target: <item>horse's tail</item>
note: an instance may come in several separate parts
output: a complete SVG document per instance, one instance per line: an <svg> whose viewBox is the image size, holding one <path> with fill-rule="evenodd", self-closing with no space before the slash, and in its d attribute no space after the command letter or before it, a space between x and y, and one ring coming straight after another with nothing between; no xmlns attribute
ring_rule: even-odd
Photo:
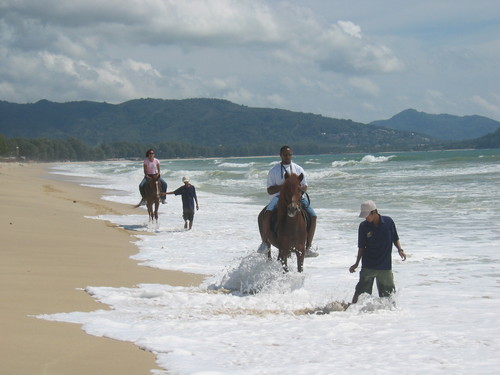
<svg viewBox="0 0 500 375"><path fill-rule="evenodd" d="M142 202L142 198L141 200L138 204L133 206L134 209L140 207Z"/></svg>

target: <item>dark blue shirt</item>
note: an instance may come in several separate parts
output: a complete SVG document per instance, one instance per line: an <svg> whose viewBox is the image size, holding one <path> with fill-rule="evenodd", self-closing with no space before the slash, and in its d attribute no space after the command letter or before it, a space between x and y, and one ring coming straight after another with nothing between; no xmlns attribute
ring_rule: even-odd
<svg viewBox="0 0 500 375"><path fill-rule="evenodd" d="M184 185L174 191L175 196L176 195L182 195L182 199L183 207L184 208L190 209L194 211L195 206L194 205L194 198L196 198L196 191L194 186L190 185L187 187Z"/></svg>
<svg viewBox="0 0 500 375"><path fill-rule="evenodd" d="M377 227L366 220L359 224L358 235L358 247L365 249L362 259L362 268L381 270L392 270L392 254L391 256L393 242L400 240L399 239L394 221L389 216L380 216L380 221Z"/></svg>

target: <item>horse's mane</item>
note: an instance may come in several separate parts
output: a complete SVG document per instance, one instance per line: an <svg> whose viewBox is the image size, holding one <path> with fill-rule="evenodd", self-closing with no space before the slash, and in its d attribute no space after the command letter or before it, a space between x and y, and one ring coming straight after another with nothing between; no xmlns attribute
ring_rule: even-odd
<svg viewBox="0 0 500 375"><path fill-rule="evenodd" d="M295 193L297 188L300 184L300 182L299 177L295 174L291 173L285 180L280 189L280 197L284 197L286 198L290 197Z"/></svg>

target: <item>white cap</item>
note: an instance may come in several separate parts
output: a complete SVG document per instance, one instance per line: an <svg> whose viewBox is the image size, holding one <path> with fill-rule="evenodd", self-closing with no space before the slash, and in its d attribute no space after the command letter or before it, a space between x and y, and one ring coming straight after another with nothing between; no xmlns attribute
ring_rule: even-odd
<svg viewBox="0 0 500 375"><path fill-rule="evenodd" d="M190 181L189 177L185 176L182 178L183 183L184 182L189 182Z"/></svg>
<svg viewBox="0 0 500 375"><path fill-rule="evenodd" d="M362 218L366 218L370 213L371 212L377 209L376 205L374 204L376 203L371 200L367 200L361 204L361 211L359 217Z"/></svg>

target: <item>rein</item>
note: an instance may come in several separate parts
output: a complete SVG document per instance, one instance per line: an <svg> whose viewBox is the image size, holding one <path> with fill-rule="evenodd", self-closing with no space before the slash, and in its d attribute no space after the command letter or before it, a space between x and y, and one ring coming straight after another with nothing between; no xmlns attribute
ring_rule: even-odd
<svg viewBox="0 0 500 375"><path fill-rule="evenodd" d="M305 208L308 208L310 205L310 198L307 192L303 192L303 195L305 195L307 199L307 206L303 207Z"/></svg>
<svg viewBox="0 0 500 375"><path fill-rule="evenodd" d="M293 172L294 174L292 167L292 163L290 163L289 167L289 171L287 171L283 163L284 162L280 162L281 168L281 174L282 178L284 178L286 174L291 175Z"/></svg>

